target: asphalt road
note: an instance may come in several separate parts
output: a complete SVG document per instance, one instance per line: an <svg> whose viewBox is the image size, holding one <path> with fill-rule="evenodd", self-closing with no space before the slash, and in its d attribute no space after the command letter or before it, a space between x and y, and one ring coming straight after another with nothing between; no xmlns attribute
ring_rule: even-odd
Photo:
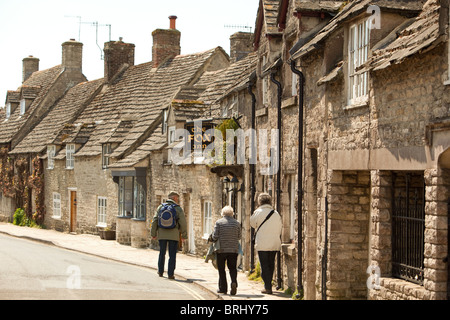
<svg viewBox="0 0 450 320"><path fill-rule="evenodd" d="M155 270L116 262L31 241L0 235L0 300L35 300L50 300L54 299L63 300L193 300L216 300L216 296L191 283L180 279L170 280L165 277L160 278Z"/></svg>

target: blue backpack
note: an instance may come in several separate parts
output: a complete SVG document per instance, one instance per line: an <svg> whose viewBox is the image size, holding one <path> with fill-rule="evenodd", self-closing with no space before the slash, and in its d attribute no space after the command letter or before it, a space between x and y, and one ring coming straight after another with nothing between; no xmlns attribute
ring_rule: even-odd
<svg viewBox="0 0 450 320"><path fill-rule="evenodd" d="M177 219L176 204L168 203L163 203L158 213L158 225L160 228L167 229L172 229L176 227L177 223Z"/></svg>

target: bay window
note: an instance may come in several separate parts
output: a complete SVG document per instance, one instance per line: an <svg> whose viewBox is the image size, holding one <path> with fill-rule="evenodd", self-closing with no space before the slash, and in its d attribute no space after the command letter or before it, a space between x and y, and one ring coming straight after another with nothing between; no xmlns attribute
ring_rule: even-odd
<svg viewBox="0 0 450 320"><path fill-rule="evenodd" d="M114 179L118 184L118 216L124 218L131 218L139 220L146 220L146 181L145 170L135 170L137 171L112 172Z"/></svg>

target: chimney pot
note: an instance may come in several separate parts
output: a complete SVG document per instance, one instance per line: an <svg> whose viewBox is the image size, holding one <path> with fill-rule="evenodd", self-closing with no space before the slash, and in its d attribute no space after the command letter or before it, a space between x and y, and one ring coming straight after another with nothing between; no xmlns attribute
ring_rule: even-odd
<svg viewBox="0 0 450 320"><path fill-rule="evenodd" d="M170 29L175 30L176 28L176 22L177 16L171 15L173 16L169 16L170 22Z"/></svg>

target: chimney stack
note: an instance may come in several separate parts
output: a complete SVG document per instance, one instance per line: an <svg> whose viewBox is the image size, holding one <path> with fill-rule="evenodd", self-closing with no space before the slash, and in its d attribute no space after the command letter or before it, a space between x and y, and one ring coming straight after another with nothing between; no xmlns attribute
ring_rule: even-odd
<svg viewBox="0 0 450 320"><path fill-rule="evenodd" d="M232 64L246 57L249 53L253 52L253 40L254 34L252 33L241 32L237 32L230 37L230 59Z"/></svg>
<svg viewBox="0 0 450 320"><path fill-rule="evenodd" d="M126 64L130 66L134 66L135 54L135 45L130 43L124 43L120 37L118 41L112 41L104 43L104 77L109 81L114 77L124 64Z"/></svg>
<svg viewBox="0 0 450 320"><path fill-rule="evenodd" d="M153 38L152 59L154 68L160 67L158 66L167 59L175 57L181 53L180 41L181 35L180 31L176 30L176 16L170 16L170 29L156 29L152 34Z"/></svg>
<svg viewBox="0 0 450 320"><path fill-rule="evenodd" d="M31 54L30 56L23 59L23 82L25 82L34 72L39 71L39 59L34 57Z"/></svg>
<svg viewBox="0 0 450 320"><path fill-rule="evenodd" d="M81 73L82 67L82 56L83 44L79 42L75 41L75 39L71 39L62 44L62 67L69 69L79 70Z"/></svg>

